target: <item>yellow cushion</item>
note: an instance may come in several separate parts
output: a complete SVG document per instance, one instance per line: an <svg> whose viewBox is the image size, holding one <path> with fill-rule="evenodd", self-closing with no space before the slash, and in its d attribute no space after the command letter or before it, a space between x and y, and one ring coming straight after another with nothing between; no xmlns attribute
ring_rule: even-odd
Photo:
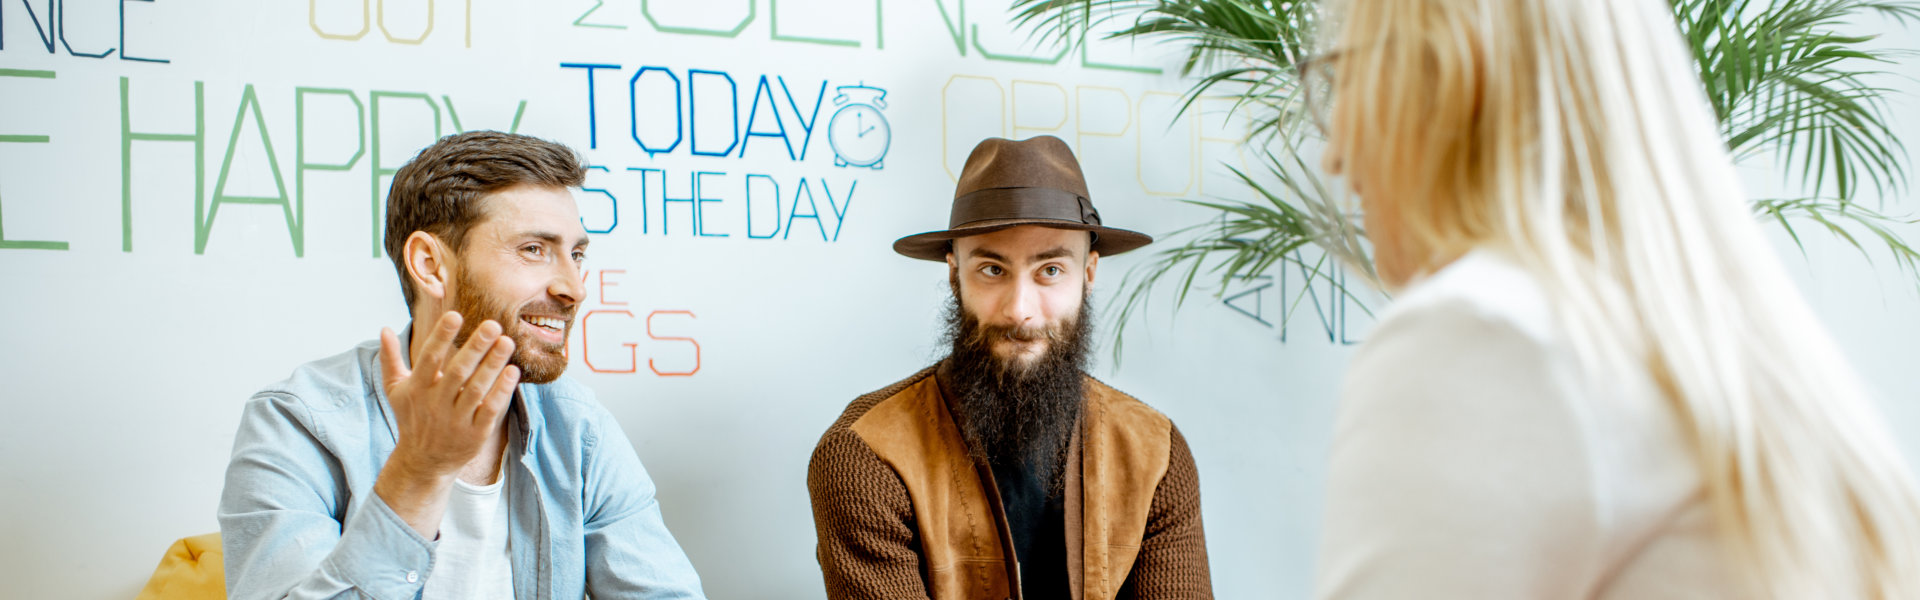
<svg viewBox="0 0 1920 600"><path fill-rule="evenodd" d="M169 548L152 576L135 600L223 600L226 596L220 534L216 533L179 539Z"/></svg>

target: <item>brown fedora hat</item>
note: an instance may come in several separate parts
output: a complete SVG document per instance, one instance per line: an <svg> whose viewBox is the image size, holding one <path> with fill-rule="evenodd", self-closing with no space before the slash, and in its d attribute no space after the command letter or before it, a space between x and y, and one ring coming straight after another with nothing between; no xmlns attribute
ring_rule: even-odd
<svg viewBox="0 0 1920 600"><path fill-rule="evenodd" d="M1040 136L1020 141L989 137L976 146L963 167L955 192L948 229L904 237L894 242L893 249L906 257L944 262L954 239L990 233L1018 226L1029 225L1094 232L1092 251L1108 257L1151 244L1152 238L1146 234L1103 226L1100 215L1092 205L1082 171L1069 146L1054 136Z"/></svg>

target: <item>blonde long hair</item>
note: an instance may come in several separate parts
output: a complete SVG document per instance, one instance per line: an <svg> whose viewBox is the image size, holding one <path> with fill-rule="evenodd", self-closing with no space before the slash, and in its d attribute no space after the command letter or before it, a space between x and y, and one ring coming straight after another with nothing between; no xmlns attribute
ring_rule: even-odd
<svg viewBox="0 0 1920 600"><path fill-rule="evenodd" d="M1667 2L1660 0L1351 0L1330 12L1333 85L1330 150L1372 203L1391 203L1404 240L1419 256L1448 257L1481 247L1503 248L1544 284L1571 336L1589 360L1648 371L1680 418L1689 436L1721 537L1757 594L1789 598L1915 597L1920 589L1920 494L1870 399L1784 271L1751 215Z"/></svg>

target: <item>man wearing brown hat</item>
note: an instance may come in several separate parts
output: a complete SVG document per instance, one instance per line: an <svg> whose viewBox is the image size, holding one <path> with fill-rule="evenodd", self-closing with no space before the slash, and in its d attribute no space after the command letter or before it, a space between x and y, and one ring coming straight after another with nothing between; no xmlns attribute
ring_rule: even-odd
<svg viewBox="0 0 1920 600"><path fill-rule="evenodd" d="M830 598L930 598L938 600L1212 598L1196 469L1185 440L1165 415L1085 374L1092 318L1088 299L1099 259L1150 244L1147 235L1103 226L1072 151L1058 138L1044 136L1022 141L988 138L973 150L959 179L948 229L901 238L893 246L903 256L947 263L953 298L948 310L947 337L953 346L947 358L889 387L857 398L819 441L807 477L818 534L818 554Z"/></svg>

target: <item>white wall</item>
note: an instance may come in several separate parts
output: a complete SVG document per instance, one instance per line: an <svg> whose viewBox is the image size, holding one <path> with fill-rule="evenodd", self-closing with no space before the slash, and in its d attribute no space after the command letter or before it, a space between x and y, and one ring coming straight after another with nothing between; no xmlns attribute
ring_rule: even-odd
<svg viewBox="0 0 1920 600"><path fill-rule="evenodd" d="M733 38L662 32L634 0L608 0L581 24L574 23L597 2L508 3L394 0L361 27L360 3L343 0L208 5L162 0L127 3L123 43L117 4L65 6L65 40L50 55L21 3L0 3L0 69L53 72L53 78L0 77L0 136L47 136L47 142L0 141L0 240L65 242L66 250L0 248L0 540L0 597L103 598L132 596L173 539L216 530L214 512L240 404L305 361L336 353L406 319L390 263L372 255L372 175L367 154L345 171L307 170L302 256L295 256L282 207L224 203L196 253L195 170L211 202L240 119L225 195L278 196L259 128L263 123L287 194L294 194L301 141L310 163L341 163L354 153L359 125L373 126L345 95L307 94L303 125L296 111L296 87L345 89L366 106L376 90L426 93L440 109L439 130L506 128L525 99L519 130L568 142L608 169L589 181L618 197L618 226L593 241L587 310L601 311L575 333L572 369L621 420L659 485L666 517L716 598L822 597L804 476L812 444L852 397L902 378L937 357L937 316L945 295L944 269L891 254L893 238L944 226L954 173L977 138L1056 133L1078 148L1107 222L1161 234L1206 217L1169 199L1233 193L1232 181L1211 164L1233 155L1218 114L1169 129L1171 96L1187 86L1177 77L1088 67L1074 54L1051 66L983 57L1025 51L998 2L887 2L878 39L873 2L788 1L650 2L660 26L745 27ZM1098 375L1169 414L1188 436L1200 467L1215 586L1221 598L1294 598L1309 588L1326 447L1340 372L1352 348L1329 340L1311 301L1299 306L1286 335L1204 297L1175 318L1162 306L1130 327L1123 372L1102 355ZM1909 376L1920 311L1911 280L1873 267L1817 235L1806 260L1781 250L1861 370L1884 394L1893 426L1910 439L1920 426L1920 383ZM801 136L778 77L807 112L822 81L829 87L805 158L791 161L778 138L752 138L745 158L694 156L687 145L649 157L631 137L627 82L642 66L663 66L687 85L695 68L731 74L743 129L760 75L767 76L776 100L760 104L756 131L773 130L767 110ZM881 170L837 167L826 133L836 87L861 83L886 89L892 141ZM748 173L772 175L786 206L805 177L822 216L781 239L749 239L744 187ZM381 167L396 167L435 135L431 111L416 98L381 100ZM122 225L121 79L134 132L192 133L194 81L204 81L205 148L197 168L190 143L134 141L131 153L131 214ZM690 173L711 170L706 231L730 237L692 236L689 204L673 203L669 231L661 232L660 176L626 168L664 169L671 196L687 197ZM716 77L702 75L693 122L711 151L726 146L730 100ZM1087 61L1178 68L1167 47L1098 44ZM670 106L645 100L653 75L641 83L640 134L651 142L669 137ZM605 195L580 195L587 226L604 230L614 215ZM1103 302L1144 252L1103 261ZM654 334L697 341L700 371L684 378L652 373L692 369L691 343L650 339L642 319L660 310ZM620 64L595 78L596 129L589 130L587 72L560 63ZM1897 118L1906 139L1920 140L1920 104L1904 97ZM755 234L769 230L768 187L754 189ZM776 16L782 35L853 40L858 48L773 39ZM1250 299L1274 322L1283 306L1276 288ZM1345 337L1362 340L1370 320L1354 309ZM239 109L247 84L256 91L261 119ZM822 178L846 212L844 227L828 205ZM1914 32L1896 29L1892 44L1920 47ZM635 374L594 372L626 368L630 342ZM1298 291L1297 273L1276 281Z"/></svg>

